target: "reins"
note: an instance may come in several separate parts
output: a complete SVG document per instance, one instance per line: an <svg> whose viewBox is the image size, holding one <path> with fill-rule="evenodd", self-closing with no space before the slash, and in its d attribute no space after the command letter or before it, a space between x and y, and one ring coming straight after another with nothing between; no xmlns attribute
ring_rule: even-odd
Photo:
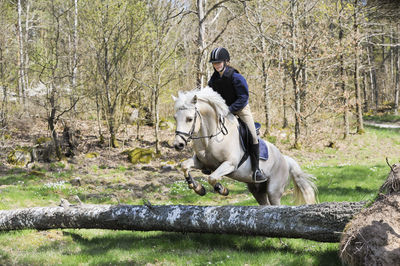
<svg viewBox="0 0 400 266"><path fill-rule="evenodd" d="M221 116L220 116L218 120L221 126L220 127L220 131L214 134L206 136L193 136L197 119L197 116L201 117L200 113L198 111L196 106L195 109L195 115L193 123L191 128L189 132L188 133L180 131L175 131L175 134L180 137L184 140L186 145L191 140L202 139L206 139L206 138L210 139L217 136L222 133L223 135L227 135L228 131L225 125L225 118ZM185 135L187 139L184 137Z"/></svg>

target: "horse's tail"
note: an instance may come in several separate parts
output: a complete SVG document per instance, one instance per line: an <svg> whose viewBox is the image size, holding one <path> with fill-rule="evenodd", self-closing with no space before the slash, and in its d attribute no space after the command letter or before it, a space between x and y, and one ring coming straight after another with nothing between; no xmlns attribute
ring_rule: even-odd
<svg viewBox="0 0 400 266"><path fill-rule="evenodd" d="M294 195L296 204L313 204L317 202L316 198L317 188L314 182L315 178L313 175L303 172L300 167L298 163L292 158L288 156L284 155L285 158L288 164L289 169L289 173L293 181L294 185Z"/></svg>

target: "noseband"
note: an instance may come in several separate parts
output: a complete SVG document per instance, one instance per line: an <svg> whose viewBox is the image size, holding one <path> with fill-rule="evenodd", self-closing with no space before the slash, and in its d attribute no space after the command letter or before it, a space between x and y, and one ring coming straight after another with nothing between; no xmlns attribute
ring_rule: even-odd
<svg viewBox="0 0 400 266"><path fill-rule="evenodd" d="M176 130L174 135L181 137L185 144L186 145L191 141L189 140L208 138L210 139L222 133L223 135L227 135L228 131L225 125L225 118L221 116L220 115L219 122L221 124L220 131L215 134L214 134L207 136L193 136L198 115L201 119L201 116L199 112L195 106L195 115L192 126L189 132L188 133Z"/></svg>

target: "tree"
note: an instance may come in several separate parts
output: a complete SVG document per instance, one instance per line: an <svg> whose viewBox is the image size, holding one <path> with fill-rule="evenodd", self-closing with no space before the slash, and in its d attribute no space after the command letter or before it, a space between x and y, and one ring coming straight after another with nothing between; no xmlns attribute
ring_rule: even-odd
<svg viewBox="0 0 400 266"><path fill-rule="evenodd" d="M73 51L69 55L70 60L69 60L70 82L70 89L73 93L71 95L70 103L75 106L73 102L76 102L77 82L78 60L78 0L72 0L74 9L73 16L73 24L71 32L68 39L69 46L68 44L69 50ZM72 50L71 48L72 45Z"/></svg>
<svg viewBox="0 0 400 266"><path fill-rule="evenodd" d="M206 52L210 46L214 45L217 42L227 29L231 22L239 16L229 7L228 3L237 4L242 1L230 0L209 1L201 0L196 0L195 7L196 9L189 11L197 16L196 23L197 27L196 46L195 63L194 63L196 75L196 87L204 87L205 83L205 63L208 56Z"/></svg>
<svg viewBox="0 0 400 266"><path fill-rule="evenodd" d="M178 24L180 23L183 10L182 4L177 1L172 2L164 0L158 0L154 1L148 1L147 5L149 9L149 28L150 42L147 49L149 57L148 61L151 69L151 75L147 84L150 88L152 93L152 103L154 107L155 135L156 141L155 145L156 149L156 153L160 153L159 144L159 125L160 121L159 114L159 101L162 90L172 81L176 78L176 71L173 67L174 58L176 54L178 43L180 41L178 32L172 30L177 28Z"/></svg>
<svg viewBox="0 0 400 266"><path fill-rule="evenodd" d="M65 25L63 21L69 9L60 8L62 2L56 0L52 0L44 5L38 5L37 8L41 9L44 15L41 27L40 38L36 44L33 58L34 64L34 69L39 73L38 78L41 83L46 87L47 94L44 106L47 112L47 123L53 140L56 155L59 160L63 157L56 127L57 124L63 115L71 110L77 102L75 101L69 105L63 106L62 99L69 94L66 86L69 77L67 68L68 54L67 48L64 44L67 37L65 31Z"/></svg>
<svg viewBox="0 0 400 266"><path fill-rule="evenodd" d="M17 51L12 48L17 46L14 42L13 33L13 29L12 25L15 24L13 20L14 6L9 2L4 1L0 3L0 70L0 93L1 97L0 116L0 130L6 127L8 123L8 118L9 114L8 107L9 96L12 92L11 89L13 84L12 80L15 73L18 68L17 67L12 59L17 52Z"/></svg>
<svg viewBox="0 0 400 266"><path fill-rule="evenodd" d="M349 120L349 96L346 88L345 67L345 49L343 41L344 37L344 32L343 17L345 14L344 9L345 11L345 7L343 1L344 0L336 1L336 5L338 21L339 33L338 31L339 47L339 61L340 85L342 93L343 109L343 138L346 139L349 135L350 131Z"/></svg>
<svg viewBox="0 0 400 266"><path fill-rule="evenodd" d="M18 93L20 98L20 103L24 103L25 104L26 85L25 70L26 66L25 65L25 60L24 42L22 24L22 7L21 0L18 0L17 4L18 16L18 29L19 51L19 89Z"/></svg>
<svg viewBox="0 0 400 266"><path fill-rule="evenodd" d="M397 115L398 115L399 104L400 88L400 51L399 47L396 47L394 51L395 53L395 83L394 102L394 114ZM398 24L397 27L398 28L398 32L400 32L400 24ZM397 40L399 41L399 35Z"/></svg>
<svg viewBox="0 0 400 266"><path fill-rule="evenodd" d="M101 80L100 84L94 79L93 84L99 85L100 90L96 92L100 101L101 107L106 119L110 137L110 145L117 148L118 144L116 137L122 117L122 109L132 88L132 79L123 72L128 61L128 56L132 43L140 37L140 30L144 24L145 18L144 6L141 1L129 1L111 0L103 1L99 0L97 1L91 1L84 11L84 18L86 25L90 25L90 29L87 34L89 41L89 47L93 52L95 56L95 62L97 75Z"/></svg>
<svg viewBox="0 0 400 266"><path fill-rule="evenodd" d="M359 35L360 37L359 30L359 23L358 19L359 11L359 4L358 0L354 0L353 21L353 35L354 41L353 45L354 51L353 55L354 55L354 82L354 86L356 102L356 106L357 128L357 134L364 134L363 121L362 108L361 89L359 83Z"/></svg>
<svg viewBox="0 0 400 266"><path fill-rule="evenodd" d="M250 49L254 51L253 53L245 53L249 61L256 66L261 73L262 84L264 96L264 108L266 129L264 133L265 136L269 135L271 124L271 114L270 107L271 103L270 94L271 89L270 84L269 70L273 60L273 57L277 55L273 53L274 48L281 46L278 39L278 42L275 36L277 33L270 29L272 28L278 30L280 27L273 27L271 22L266 19L269 18L279 9L270 5L265 5L263 1L255 1L246 5L245 12L247 20L250 27L245 29L243 33L244 37L250 39ZM275 22L275 24L279 24L282 22Z"/></svg>

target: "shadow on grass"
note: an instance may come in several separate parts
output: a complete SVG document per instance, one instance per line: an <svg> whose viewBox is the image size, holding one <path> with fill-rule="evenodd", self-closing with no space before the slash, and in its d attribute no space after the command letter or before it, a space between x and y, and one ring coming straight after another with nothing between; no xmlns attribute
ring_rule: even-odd
<svg viewBox="0 0 400 266"><path fill-rule="evenodd" d="M12 261L9 255L4 251L0 249L0 265L12 265Z"/></svg>
<svg viewBox="0 0 400 266"><path fill-rule="evenodd" d="M41 178L35 175L31 175L28 171L22 171L15 174L16 173L11 174L7 174L2 176L0 174L0 185L9 185L16 184L19 182L23 182L35 180L39 180L37 179Z"/></svg>
<svg viewBox="0 0 400 266"><path fill-rule="evenodd" d="M123 234L113 234L98 236L91 238L85 238L79 232L63 231L65 236L70 236L74 242L81 247L80 253L84 255L97 256L112 250L122 250L136 252L140 253L142 262L150 261L156 258L160 258L167 257L172 254L175 256L185 256L189 254L196 257L203 257L212 261L217 260L221 257L221 253L230 255L231 259L234 255L245 257L251 262L252 258L260 257L293 255L298 263L304 262L304 256L311 256L315 258L319 265L338 265L340 263L337 251L330 249L322 250L318 248L310 249L306 249L303 244L296 248L290 245L282 244L276 239L261 237L246 236L185 233L155 232L150 233L132 232L125 231ZM309 241L304 245L313 245L314 241Z"/></svg>
<svg viewBox="0 0 400 266"><path fill-rule="evenodd" d="M347 188L339 187L331 188L333 187L323 186L319 186L318 188L319 194L324 195L337 196L341 196L345 195L349 196L349 198L355 194L359 195L363 194L367 196L371 194L379 192L378 191L378 189L371 189L359 187L359 186Z"/></svg>

